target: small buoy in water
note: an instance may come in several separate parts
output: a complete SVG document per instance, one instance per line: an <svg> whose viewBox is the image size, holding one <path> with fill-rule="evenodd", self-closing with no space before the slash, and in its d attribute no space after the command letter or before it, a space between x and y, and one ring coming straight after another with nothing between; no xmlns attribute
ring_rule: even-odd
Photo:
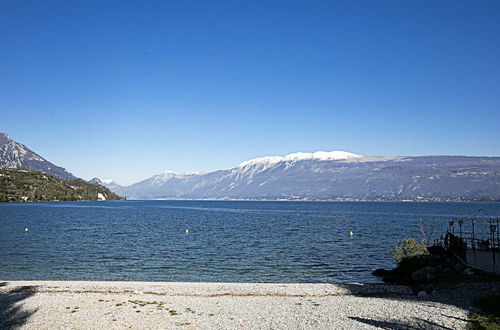
<svg viewBox="0 0 500 330"><path fill-rule="evenodd" d="M29 230L30 229L26 228L25 227L24 232L28 232Z"/></svg>
<svg viewBox="0 0 500 330"><path fill-rule="evenodd" d="M186 228L185 233L188 234L189 232L188 228L187 230Z"/></svg>
<svg viewBox="0 0 500 330"><path fill-rule="evenodd" d="M349 234L352 238L353 235L353 232L351 231L350 230Z"/></svg>

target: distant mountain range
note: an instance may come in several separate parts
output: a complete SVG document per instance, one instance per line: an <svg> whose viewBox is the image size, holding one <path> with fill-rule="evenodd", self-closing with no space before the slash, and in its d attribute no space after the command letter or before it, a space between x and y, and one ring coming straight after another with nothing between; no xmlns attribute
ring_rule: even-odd
<svg viewBox="0 0 500 330"><path fill-rule="evenodd" d="M34 170L50 174L63 179L73 179L76 177L65 169L55 165L29 149L29 148L22 144L12 140L6 133L0 133L0 168L10 168Z"/></svg>
<svg viewBox="0 0 500 330"><path fill-rule="evenodd" d="M123 190L121 189L125 188L118 184L114 181L110 179L105 180L101 180L97 178L94 178L88 181L89 183L98 184L104 186L113 191L116 190Z"/></svg>
<svg viewBox="0 0 500 330"><path fill-rule="evenodd" d="M339 151L331 152L297 153L282 157L276 156L252 159L232 168L205 173L178 173L167 171L143 181L124 187L111 180L100 182L116 193L131 199L226 199L291 200L493 200L500 201L500 157L432 156L408 157L377 157L360 155Z"/></svg>
<svg viewBox="0 0 500 330"><path fill-rule="evenodd" d="M129 199L228 199L285 200L489 200L500 201L500 157L436 156L402 157L384 157L366 156L340 151L330 152L296 153L285 156L275 156L252 159L231 168L208 172L178 173L167 171L140 182L125 187L111 180L92 179L89 183L95 183L105 186L118 195L125 196ZM12 140L5 133L0 133L0 167L6 167L41 171L64 179L75 178L68 171L49 162L23 145Z"/></svg>

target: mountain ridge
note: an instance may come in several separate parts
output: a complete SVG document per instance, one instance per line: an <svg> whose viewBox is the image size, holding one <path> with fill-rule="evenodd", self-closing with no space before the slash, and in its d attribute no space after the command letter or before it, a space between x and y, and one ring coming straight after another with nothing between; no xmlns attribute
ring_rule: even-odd
<svg viewBox="0 0 500 330"><path fill-rule="evenodd" d="M178 173L167 171L128 186L114 186L111 190L132 199L242 199L279 200L283 199L326 200L500 200L500 157L460 156L367 156L336 151L323 153L319 155L335 155L339 157L314 157L314 153L297 153L284 156L263 157L243 162L232 168L202 173Z"/></svg>
<svg viewBox="0 0 500 330"><path fill-rule="evenodd" d="M370 156L341 151L318 151L309 153L305 152L298 152L282 156L269 156L250 159L230 168L206 172L187 172L181 173L166 171L128 186L122 186L112 180L102 180L95 178L89 181L106 187L118 195L126 196L130 199L201 199L270 200L480 200L500 200L500 157L458 156ZM0 168L13 168L39 171L65 179L75 179L73 175L64 169L51 163L25 146L12 140L5 133L0 133Z"/></svg>
<svg viewBox="0 0 500 330"><path fill-rule="evenodd" d="M50 162L31 150L23 144L17 142L11 139L7 134L0 132L0 168L6 168L25 169L39 171L64 179L75 179L76 177L65 169Z"/></svg>

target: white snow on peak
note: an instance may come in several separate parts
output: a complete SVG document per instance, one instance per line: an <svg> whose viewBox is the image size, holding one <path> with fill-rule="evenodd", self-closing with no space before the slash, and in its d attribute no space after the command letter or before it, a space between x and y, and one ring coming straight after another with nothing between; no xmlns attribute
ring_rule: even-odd
<svg viewBox="0 0 500 330"><path fill-rule="evenodd" d="M114 180L110 179L105 179L100 181L103 183L108 184L116 183Z"/></svg>
<svg viewBox="0 0 500 330"><path fill-rule="evenodd" d="M183 172L181 173L168 170L167 170L158 175L155 175L153 178L158 181L165 181L172 178L181 178L189 176L202 175L207 173L205 172Z"/></svg>
<svg viewBox="0 0 500 330"><path fill-rule="evenodd" d="M238 167L243 167L255 165L270 165L275 164L281 162L290 162L302 160L318 160L322 161L335 160L345 160L362 158L364 156L356 154L343 151L318 151L312 153L300 152L294 153L284 156L271 156L252 159L241 163Z"/></svg>
<svg viewBox="0 0 500 330"><path fill-rule="evenodd" d="M208 172L200 171L190 171L192 172L187 172L180 173L178 174L186 176L197 175L203 175L207 173Z"/></svg>
<svg viewBox="0 0 500 330"><path fill-rule="evenodd" d="M166 171L162 172L163 173L159 175L165 176L169 176L176 175L179 173L172 171L168 170L164 170Z"/></svg>
<svg viewBox="0 0 500 330"><path fill-rule="evenodd" d="M177 173L172 171L167 170L157 175L155 175L151 178L155 181L158 181L163 182L178 175Z"/></svg>

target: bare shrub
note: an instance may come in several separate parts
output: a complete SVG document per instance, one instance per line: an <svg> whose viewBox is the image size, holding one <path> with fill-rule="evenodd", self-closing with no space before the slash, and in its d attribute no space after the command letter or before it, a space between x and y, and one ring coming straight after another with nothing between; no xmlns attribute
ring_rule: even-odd
<svg viewBox="0 0 500 330"><path fill-rule="evenodd" d="M427 246L427 242L426 238L422 239L420 243L414 238L406 238L408 239L398 240L397 244L395 248L391 250L391 255L396 261L399 264L403 259L415 256L428 254Z"/></svg>

